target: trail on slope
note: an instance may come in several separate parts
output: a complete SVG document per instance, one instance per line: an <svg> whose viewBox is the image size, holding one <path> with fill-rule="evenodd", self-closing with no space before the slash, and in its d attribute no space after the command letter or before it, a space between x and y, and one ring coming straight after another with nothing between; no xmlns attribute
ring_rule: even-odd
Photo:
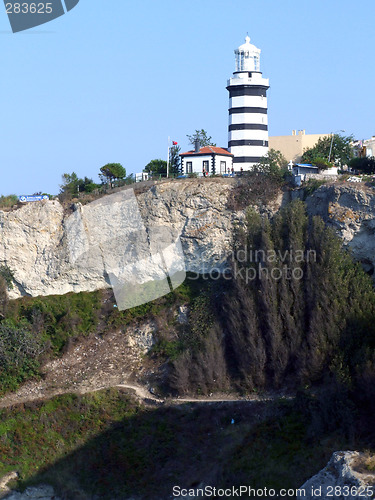
<svg viewBox="0 0 375 500"><path fill-rule="evenodd" d="M4 408L19 404L45 399L68 393L83 394L109 388L117 388L130 390L141 400L158 404L207 403L257 401L271 399L273 397L263 398L255 397L250 399L240 398L227 394L215 395L211 397L186 397L163 400L152 393L152 389L133 381L147 374L148 369L145 365L143 354L133 343L129 343L128 336L118 331L101 336L94 334L71 343L65 354L48 362L43 366L41 379L27 381L15 392L7 394L0 399L0 408Z"/></svg>

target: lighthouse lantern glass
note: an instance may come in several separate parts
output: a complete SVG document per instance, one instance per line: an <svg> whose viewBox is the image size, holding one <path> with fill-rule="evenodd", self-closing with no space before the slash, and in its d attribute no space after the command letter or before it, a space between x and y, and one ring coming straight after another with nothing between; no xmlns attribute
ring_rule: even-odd
<svg viewBox="0 0 375 500"><path fill-rule="evenodd" d="M235 52L236 60L236 72L250 72L255 71L260 72L260 50L256 47L250 43L250 38L247 36L244 44L239 47Z"/></svg>

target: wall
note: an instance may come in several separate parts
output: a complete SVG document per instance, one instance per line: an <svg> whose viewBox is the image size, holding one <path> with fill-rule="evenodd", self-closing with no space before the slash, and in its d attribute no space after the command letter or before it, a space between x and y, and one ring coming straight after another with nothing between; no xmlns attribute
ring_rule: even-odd
<svg viewBox="0 0 375 500"><path fill-rule="evenodd" d="M288 162L291 160L296 163L300 162L304 151L309 148L313 147L317 143L319 139L325 137L330 134L303 134L301 130L296 135L284 136L277 136L269 137L269 148L281 151L284 156Z"/></svg>

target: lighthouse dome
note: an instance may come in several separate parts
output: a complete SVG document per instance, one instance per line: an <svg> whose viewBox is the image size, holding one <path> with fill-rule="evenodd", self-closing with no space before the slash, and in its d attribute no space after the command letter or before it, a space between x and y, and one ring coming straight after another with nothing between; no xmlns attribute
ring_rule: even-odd
<svg viewBox="0 0 375 500"><path fill-rule="evenodd" d="M254 45L250 43L250 37L248 36L246 36L245 41L245 43L239 46L238 51L249 51L260 52L260 49L259 49Z"/></svg>
<svg viewBox="0 0 375 500"><path fill-rule="evenodd" d="M245 43L239 46L237 50L235 50L236 60L236 72L245 72L260 71L260 54L261 50L254 45L250 43L250 37L246 35Z"/></svg>

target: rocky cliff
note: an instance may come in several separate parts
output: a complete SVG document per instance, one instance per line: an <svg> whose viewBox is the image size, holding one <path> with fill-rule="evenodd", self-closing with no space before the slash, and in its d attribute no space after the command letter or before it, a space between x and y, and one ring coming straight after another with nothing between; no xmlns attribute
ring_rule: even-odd
<svg viewBox="0 0 375 500"><path fill-rule="evenodd" d="M229 193L233 186L232 180L216 179L201 181L193 179L157 185L135 197L132 188L107 196L87 205L75 204L73 213L67 213L58 201L46 201L31 203L11 212L0 212L0 265L6 265L14 271L15 287L10 293L11 298L26 295L36 296L93 290L110 286L109 269L129 266L129 272L150 273L150 262L147 258L146 249L156 252L154 247L159 246L165 249L173 243L176 248L181 244L187 271L203 272L214 267L220 258L230 247L233 225L242 216L228 210L226 206Z"/></svg>
<svg viewBox="0 0 375 500"><path fill-rule="evenodd" d="M361 497L366 498L373 498L375 481L374 467L374 458L367 454L354 451L340 451L334 453L326 467L302 486L297 497L311 500L320 499L320 500L334 498L338 500L356 500Z"/></svg>
<svg viewBox="0 0 375 500"><path fill-rule="evenodd" d="M165 260L175 262L183 260L186 271L205 272L217 267L221 269L223 256L230 251L234 225L242 221L243 213L230 211L227 207L228 196L236 183L233 179L190 179L156 185L136 197L131 188L86 205L75 204L73 213L67 213L58 201L44 201L26 205L12 212L0 212L0 265L4 264L14 271L15 285L9 296L63 294L69 292L89 291L113 285L113 273L126 270L129 276L135 274L144 281L160 278L159 270L166 266ZM375 265L375 193L369 189L339 185L321 186L307 201L309 213L320 215L337 230L346 245L350 246L355 257L363 262L370 273ZM279 207L282 201L280 197L269 210L274 211ZM161 249L170 251L162 253L156 260L153 256Z"/></svg>
<svg viewBox="0 0 375 500"><path fill-rule="evenodd" d="M338 184L333 184L326 186L322 186L311 195L307 200L307 207L309 214L321 216L326 222L334 228L338 235L342 238L344 245L350 249L354 258L361 262L366 272L373 275L375 266L375 190L362 185Z"/></svg>

